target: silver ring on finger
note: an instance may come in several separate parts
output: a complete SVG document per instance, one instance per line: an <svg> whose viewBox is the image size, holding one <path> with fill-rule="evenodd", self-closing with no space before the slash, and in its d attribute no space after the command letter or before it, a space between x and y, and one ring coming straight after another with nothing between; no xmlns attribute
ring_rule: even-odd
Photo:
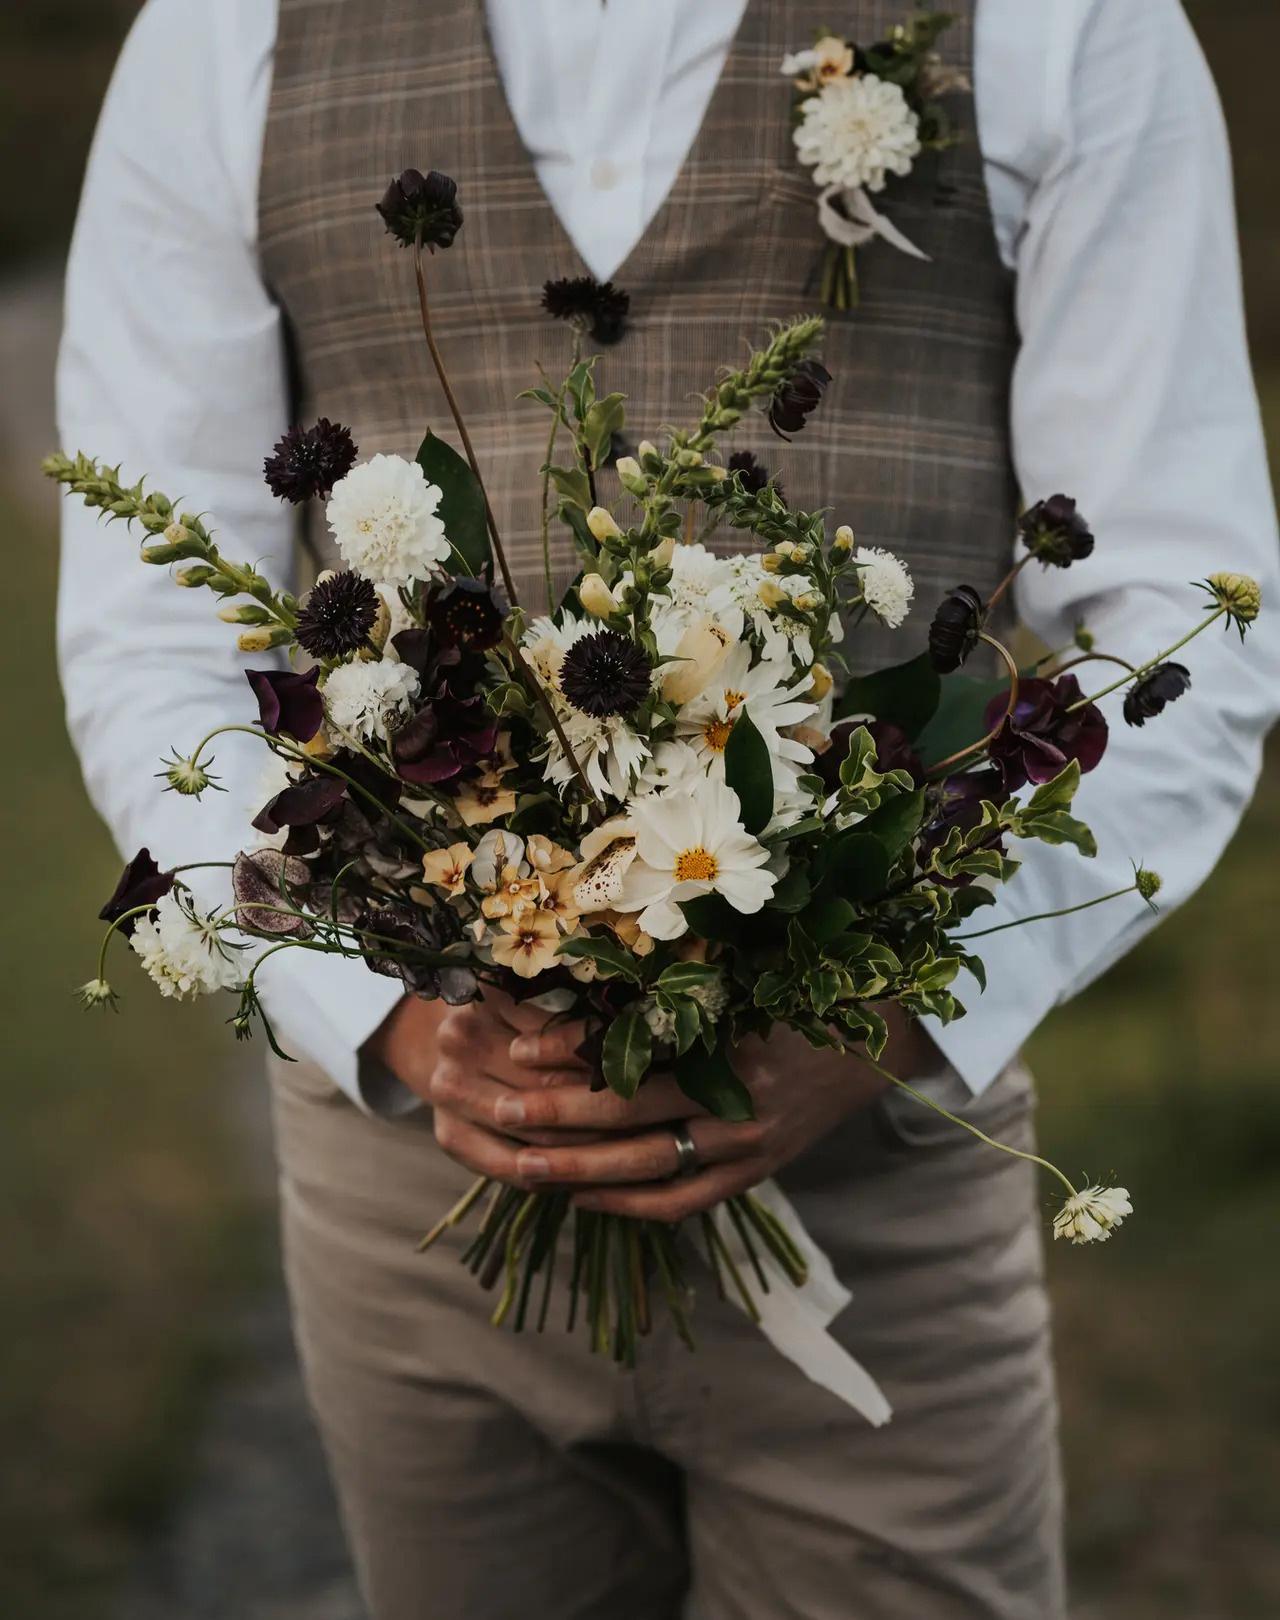
<svg viewBox="0 0 1280 1620"><path fill-rule="evenodd" d="M682 1122L673 1129L672 1135L676 1153L676 1165L673 1175L673 1180L686 1177L696 1172L700 1166L700 1156L687 1122Z"/></svg>

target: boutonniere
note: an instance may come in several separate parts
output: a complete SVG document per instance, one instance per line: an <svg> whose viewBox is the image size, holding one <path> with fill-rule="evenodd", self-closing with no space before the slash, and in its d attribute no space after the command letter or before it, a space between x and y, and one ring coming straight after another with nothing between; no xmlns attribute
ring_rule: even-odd
<svg viewBox="0 0 1280 1620"><path fill-rule="evenodd" d="M914 258L928 258L871 202L894 177L907 177L922 152L943 150L958 140L941 98L969 86L965 76L943 64L934 46L953 19L947 13L927 13L894 28L887 38L866 48L832 35L821 36L812 48L785 56L781 71L794 82L793 137L800 163L811 168L818 189L818 222L827 239L822 261L821 294L824 304L839 310L851 308L859 301L855 250L877 237Z"/></svg>

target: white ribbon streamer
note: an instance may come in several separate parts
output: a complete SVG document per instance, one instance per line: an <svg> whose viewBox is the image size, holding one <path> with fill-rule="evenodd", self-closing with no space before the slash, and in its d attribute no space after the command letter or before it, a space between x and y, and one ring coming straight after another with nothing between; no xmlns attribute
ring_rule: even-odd
<svg viewBox="0 0 1280 1620"><path fill-rule="evenodd" d="M760 1314L760 1329L777 1350L812 1381L831 1392L878 1428L892 1417L892 1408L872 1376L828 1333L829 1326L851 1301L852 1295L839 1281L829 1260L805 1230L792 1204L772 1179L755 1189L752 1195L783 1223L808 1265L808 1281L798 1290L762 1243L755 1243L756 1256L771 1284L769 1294L752 1289ZM753 1274L751 1260L734 1223L723 1206L713 1212L717 1230L745 1281ZM731 1289L739 1309L747 1309Z"/></svg>
<svg viewBox="0 0 1280 1620"><path fill-rule="evenodd" d="M818 200L818 218L824 233L840 246L859 247L877 236L908 255L927 262L930 257L917 247L884 215L875 208L863 187L843 189L833 184L820 193ZM832 199L840 197L841 209L836 207Z"/></svg>

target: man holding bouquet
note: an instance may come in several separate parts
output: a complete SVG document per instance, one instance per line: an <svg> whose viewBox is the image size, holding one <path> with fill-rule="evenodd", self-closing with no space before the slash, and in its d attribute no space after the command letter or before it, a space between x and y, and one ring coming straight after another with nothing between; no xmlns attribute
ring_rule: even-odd
<svg viewBox="0 0 1280 1620"><path fill-rule="evenodd" d="M803 510L824 507L909 563L929 608L961 580L991 600L1009 569L1018 491L1072 488L1100 539L1092 571L1024 569L1003 602L1052 648L1073 641L1079 621L1142 658L1186 627L1178 590L1210 561L1277 585L1274 521L1243 335L1226 151L1212 86L1175 0L960 4L948 29L897 1L830 7L784 0L604 7L595 0L279 0L151 0L126 47L95 146L71 262L59 401L64 442L110 445L125 473L208 501L222 534L278 582L297 578L292 519L258 474L264 453L295 421L345 420L365 450L413 456L424 414L446 435L449 413L414 336L419 313L368 197L411 164L458 177L466 203L455 240L432 260L433 319L522 595L539 584L546 422L513 400L542 362L560 372L567 341L547 278L582 301L568 314L608 356L632 423L669 423L743 336L822 297L836 308L812 391L773 413L786 445L751 418L734 443ZM707 1118L670 1079L651 1079L632 1104L588 1086L581 1031L501 996L457 1009L413 998L349 959L284 952L263 987L296 1066L276 1073L287 1265L303 1361L373 1620L629 1615L830 1616L1050 1619L1064 1615L1052 1371L1029 1167L983 1149L860 1064L779 1032L738 1052L757 1118L743 1125ZM876 1430L795 1371L724 1301L700 1301L695 1356L661 1331L624 1376L574 1338L500 1336L448 1245L414 1254L425 1213L458 1197L472 1176L573 1192L579 1208L677 1222L776 1175L856 1299L833 1332L881 1374L897 1416ZM190 818L177 795L156 802L152 763L178 735L204 736L242 701L240 659L157 571L113 569L91 517L68 507L59 632L70 719L92 793L124 846L148 842L162 859L230 859L261 799L254 756L222 739L223 810ZM996 920L1060 912L1120 883L1152 842L1170 903L1189 895L1215 862L1251 791L1280 670L1274 634L1259 632L1247 662L1216 640L1169 724L1139 739L1112 713L1110 770L1081 793L1102 852L1090 871L1035 845ZM954 1026L895 1026L886 1063L984 1131L1029 1151L1031 1088L1016 1053L1037 1022L1135 942L1144 923L1106 910L995 936L987 991ZM919 652L927 620L890 630L888 618L857 649L880 663ZM929 26L913 109L886 68ZM303 536L314 563L333 562L328 534Z"/></svg>

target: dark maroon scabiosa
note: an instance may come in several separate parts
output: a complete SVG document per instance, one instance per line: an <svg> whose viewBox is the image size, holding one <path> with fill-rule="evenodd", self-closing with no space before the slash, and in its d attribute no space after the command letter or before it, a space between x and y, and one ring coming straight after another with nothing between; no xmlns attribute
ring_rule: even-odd
<svg viewBox="0 0 1280 1620"><path fill-rule="evenodd" d="M308 595L298 615L296 633L299 644L313 657L330 660L342 659L366 645L376 623L381 599L371 581L351 571L331 573L317 582Z"/></svg>
<svg viewBox="0 0 1280 1620"><path fill-rule="evenodd" d="M264 478L273 495L298 505L313 497L327 499L333 488L354 466L358 452L349 429L322 417L314 426L306 429L294 425L275 445L273 454L264 461Z"/></svg>
<svg viewBox="0 0 1280 1620"><path fill-rule="evenodd" d="M809 416L818 406L832 375L821 362L808 357L798 362L790 376L778 386L771 399L767 413L767 419L772 430L785 441L803 429Z"/></svg>
<svg viewBox="0 0 1280 1620"><path fill-rule="evenodd" d="M1167 661L1152 668L1128 689L1123 703L1123 716L1127 724L1133 727L1142 727L1147 720L1159 715L1168 704L1174 702L1188 691L1191 685L1190 671L1183 664Z"/></svg>
<svg viewBox="0 0 1280 1620"><path fill-rule="evenodd" d="M616 344L624 334L630 307L630 295L611 281L600 282L590 275L548 280L543 287L542 308L553 318L568 322L589 335L593 341L605 345Z"/></svg>
<svg viewBox="0 0 1280 1620"><path fill-rule="evenodd" d="M737 474L742 487L747 493L758 494L771 483L774 490L781 498L782 488L780 480L772 477L768 468L763 465L751 451L743 450L734 452L728 459L727 468L731 474Z"/></svg>
<svg viewBox="0 0 1280 1620"><path fill-rule="evenodd" d="M140 906L152 906L173 888L175 880L173 872L162 872L147 848L142 848L127 864L111 896L99 913L100 920L109 923L119 922L119 931L127 936L132 934L138 918L126 915Z"/></svg>
<svg viewBox="0 0 1280 1620"><path fill-rule="evenodd" d="M258 701L260 722L265 732L270 736L287 735L302 743L310 741L318 732L323 720L323 702L318 687L319 666L315 666L304 674L278 670L246 670L245 675Z"/></svg>
<svg viewBox="0 0 1280 1620"><path fill-rule="evenodd" d="M983 600L972 586L962 584L954 588L943 600L936 611L929 631L928 650L933 667L939 674L952 673L966 662L976 646L983 627L985 612Z"/></svg>
<svg viewBox="0 0 1280 1620"><path fill-rule="evenodd" d="M395 734L392 749L398 775L405 781L422 785L447 783L494 752L497 742L498 729L494 715L480 696L455 696L447 680L440 682L435 692Z"/></svg>
<svg viewBox="0 0 1280 1620"><path fill-rule="evenodd" d="M1066 567L1089 556L1094 548L1094 537L1075 500L1063 494L1056 494L1037 503L1024 512L1018 523L1019 533L1031 553L1047 566Z"/></svg>
<svg viewBox="0 0 1280 1620"><path fill-rule="evenodd" d="M1083 695L1074 675L1065 674L1053 679L1027 679L1020 683L1014 708L987 749L989 759L999 769L1005 790L1012 793L1029 782L1039 785L1054 779L1073 759L1084 773L1093 770L1101 760L1108 742L1108 725L1097 706L1090 704L1070 712ZM988 704L985 723L989 729L996 727L1007 705L1007 695L1000 694Z"/></svg>
<svg viewBox="0 0 1280 1620"><path fill-rule="evenodd" d="M645 651L627 636L615 630L603 629L579 638L565 653L560 669L560 685L565 698L580 712L599 719L632 713L645 700L651 689L652 664Z"/></svg>
<svg viewBox="0 0 1280 1620"><path fill-rule="evenodd" d="M450 248L463 222L463 213L457 202L457 184L452 178L432 169L426 174L409 167L392 180L377 207L387 229L403 246L413 247L419 242L430 250Z"/></svg>
<svg viewBox="0 0 1280 1620"><path fill-rule="evenodd" d="M503 637L504 617L502 605L492 588L480 580L461 577L429 596L425 606L424 617L438 647L480 652L496 646Z"/></svg>

